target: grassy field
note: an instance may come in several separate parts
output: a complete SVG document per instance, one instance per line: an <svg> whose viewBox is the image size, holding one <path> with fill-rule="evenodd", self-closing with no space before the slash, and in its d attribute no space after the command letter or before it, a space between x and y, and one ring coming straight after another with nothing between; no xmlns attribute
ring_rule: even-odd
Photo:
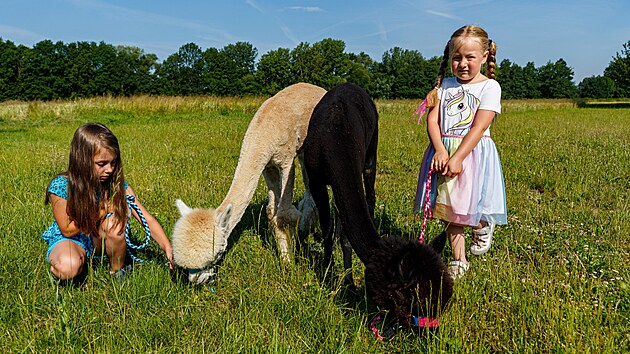
<svg viewBox="0 0 630 354"><path fill-rule="evenodd" d="M497 229L492 250L482 257L471 256L471 271L456 283L455 294L437 333L401 333L388 343L376 341L366 326L375 313L363 296L345 296L341 286L322 283L317 277L309 260L301 259L287 266L278 261L265 218L266 189L261 179L253 201L232 236L232 243L213 289L189 286L178 272L170 272L154 241L140 256L154 263L136 264L133 272L120 284L111 279L106 265L94 261L85 282L80 287L58 286L49 273L45 257L46 246L40 236L53 219L50 207L44 205L44 190L52 177L66 168L69 143L76 127L91 120L107 124L120 139L126 177L146 207L158 218L168 235L178 216L173 200L180 197L191 206L216 207L226 194L237 162L242 138L250 119L263 99L138 97L126 99L105 98L58 102L0 102L0 268L0 352L157 352L161 353L252 352L397 352L606 353L630 351L630 142L625 128L630 124L630 108L578 108L570 101L508 101L491 130L504 164L510 224ZM417 126L411 114L417 101L377 101L380 117L376 223L382 233L397 233L416 238L422 219L412 211L420 159L428 142L424 125ZM355 260L355 282L362 291L362 265ZM427 234L436 236L442 226L432 221ZM304 188L299 181L297 198Z"/></svg>

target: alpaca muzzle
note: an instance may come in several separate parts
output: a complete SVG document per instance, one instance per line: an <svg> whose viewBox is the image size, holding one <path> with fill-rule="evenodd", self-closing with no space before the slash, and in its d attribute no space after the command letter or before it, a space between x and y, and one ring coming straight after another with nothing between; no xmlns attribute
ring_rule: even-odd
<svg viewBox="0 0 630 354"><path fill-rule="evenodd" d="M215 265L207 268L201 269L188 269L188 280L192 283L198 285L209 283L213 283L215 277L217 273L217 269Z"/></svg>
<svg viewBox="0 0 630 354"><path fill-rule="evenodd" d="M191 268L187 269L188 275L188 280L192 283L197 285L206 284L210 284L214 283L216 274L218 273L218 266L223 259L224 251L217 254L213 262L205 267L201 268Z"/></svg>

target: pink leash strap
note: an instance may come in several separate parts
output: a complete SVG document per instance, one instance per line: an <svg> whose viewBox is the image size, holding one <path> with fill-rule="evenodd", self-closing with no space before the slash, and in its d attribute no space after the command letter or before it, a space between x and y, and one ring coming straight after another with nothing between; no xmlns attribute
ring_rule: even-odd
<svg viewBox="0 0 630 354"><path fill-rule="evenodd" d="M381 316L383 315L379 314L378 315L374 317L370 324L370 328L372 332L376 339L380 341L384 341L386 339L385 338L381 336L379 331L377 327L377 323L381 321L383 317Z"/></svg>
<svg viewBox="0 0 630 354"><path fill-rule="evenodd" d="M431 206L431 190L432 176L433 168L431 167L428 172L426 183L425 194L424 206L423 213L423 221L421 230L418 239L419 243L423 243L426 229L427 219L433 217Z"/></svg>
<svg viewBox="0 0 630 354"><path fill-rule="evenodd" d="M421 316L410 316L410 324L417 327L422 328L427 328L434 329L439 327L440 323L439 319ZM369 327L376 339L380 341L384 341L392 337L387 338L380 334L378 327L378 323L384 319L382 314L380 313L374 317L370 323Z"/></svg>

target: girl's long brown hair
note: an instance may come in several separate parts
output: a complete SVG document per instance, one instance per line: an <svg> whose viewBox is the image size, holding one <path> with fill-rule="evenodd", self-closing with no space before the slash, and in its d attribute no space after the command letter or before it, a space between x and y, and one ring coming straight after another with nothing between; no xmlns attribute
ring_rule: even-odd
<svg viewBox="0 0 630 354"><path fill-rule="evenodd" d="M452 50L458 41L465 38L472 38L478 41L483 49L488 51L488 57L486 61L486 76L492 79L495 79L496 58L496 45L489 37L486 31L479 26L469 25L460 28L454 32L445 47L438 74L435 86L426 96L427 108L431 109L437 105L438 99L437 91L440 87L445 75L447 66Z"/></svg>
<svg viewBox="0 0 630 354"><path fill-rule="evenodd" d="M99 211L105 208L115 216L116 226L126 221L128 208L125 198L123 166L118 141L115 135L105 125L98 123L87 123L77 129L72 139L69 158L68 170L61 174L68 178L67 201L67 213L69 217L84 234L91 235L96 235L98 231L97 225L101 220L99 216ZM105 149L113 153L116 157L114 164L114 169L109 179L102 184L95 172L94 163L94 157L101 149ZM46 198L46 204L51 200L48 192Z"/></svg>

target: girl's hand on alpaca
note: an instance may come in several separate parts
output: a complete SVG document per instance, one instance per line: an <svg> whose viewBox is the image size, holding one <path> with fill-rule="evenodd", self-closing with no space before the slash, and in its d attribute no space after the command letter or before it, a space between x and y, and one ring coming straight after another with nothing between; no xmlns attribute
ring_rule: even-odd
<svg viewBox="0 0 630 354"><path fill-rule="evenodd" d="M174 269L176 266L176 264L173 259L172 249L170 248L167 250L165 250L165 253L167 257L170 269Z"/></svg>
<svg viewBox="0 0 630 354"><path fill-rule="evenodd" d="M449 155L448 153L445 149L444 151L440 151L435 153L432 160L431 165L434 171L441 172L442 172L445 167L449 161Z"/></svg>
<svg viewBox="0 0 630 354"><path fill-rule="evenodd" d="M442 175L444 175L450 178L456 177L457 176L461 173L463 169L463 165L461 160L456 157L454 157L449 160L444 169L442 173Z"/></svg>

